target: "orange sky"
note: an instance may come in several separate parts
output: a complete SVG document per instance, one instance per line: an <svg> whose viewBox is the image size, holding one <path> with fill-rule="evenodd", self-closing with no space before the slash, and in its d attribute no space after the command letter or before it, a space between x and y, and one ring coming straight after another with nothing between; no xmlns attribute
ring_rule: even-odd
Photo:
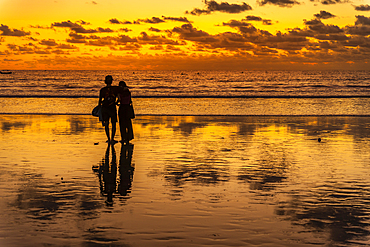
<svg viewBox="0 0 370 247"><path fill-rule="evenodd" d="M264 70L297 69L370 69L370 0L283 0L211 1L193 0L161 1L141 0L134 1L112 0L33 0L0 0L0 69L130 69L134 70L153 69L163 70L210 69Z"/></svg>

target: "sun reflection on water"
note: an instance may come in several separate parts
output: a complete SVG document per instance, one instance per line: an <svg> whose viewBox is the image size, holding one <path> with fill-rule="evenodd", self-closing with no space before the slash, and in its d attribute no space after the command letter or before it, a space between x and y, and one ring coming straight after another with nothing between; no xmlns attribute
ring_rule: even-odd
<svg viewBox="0 0 370 247"><path fill-rule="evenodd" d="M207 117L141 116L134 120L135 139L131 145L107 145L101 124L91 116L15 115L3 115L0 121L1 136L0 177L0 190L2 197L0 201L0 243L5 246L20 246L25 241L31 245L87 245L138 246L147 245L196 246L216 244L224 246L261 245L305 246L310 245L355 246L368 243L370 234L370 204L369 161L370 155L370 126L368 117Z"/></svg>

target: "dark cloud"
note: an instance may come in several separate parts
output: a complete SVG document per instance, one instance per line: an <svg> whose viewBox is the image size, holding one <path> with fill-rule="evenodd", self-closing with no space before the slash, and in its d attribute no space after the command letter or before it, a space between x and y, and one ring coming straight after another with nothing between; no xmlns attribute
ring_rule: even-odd
<svg viewBox="0 0 370 247"><path fill-rule="evenodd" d="M370 11L370 5L367 4L365 5L354 6L355 8L355 10L360 11Z"/></svg>
<svg viewBox="0 0 370 247"><path fill-rule="evenodd" d="M247 15L245 19L242 19L242 21L259 21L263 23L263 25L272 25L272 21L268 19L262 19L262 18L258 16L254 16L250 15L248 17Z"/></svg>
<svg viewBox="0 0 370 247"><path fill-rule="evenodd" d="M356 19L355 25L370 25L370 17L366 17L361 15L356 16L357 20Z"/></svg>
<svg viewBox="0 0 370 247"><path fill-rule="evenodd" d="M159 51L164 50L164 47L161 45L156 45L149 48L151 50L155 50Z"/></svg>
<svg viewBox="0 0 370 247"><path fill-rule="evenodd" d="M142 32L139 37L137 37L138 42L141 44L160 45L182 45L178 41L172 40L165 37L166 36L149 35L145 32Z"/></svg>
<svg viewBox="0 0 370 247"><path fill-rule="evenodd" d="M312 2L319 2L324 5L331 5L344 3L348 3L350 1L346 0L309 0Z"/></svg>
<svg viewBox="0 0 370 247"><path fill-rule="evenodd" d="M271 20L265 19L263 20L262 21L263 25L273 25Z"/></svg>
<svg viewBox="0 0 370 247"><path fill-rule="evenodd" d="M253 37L257 38L257 36L261 36L259 37L262 38L265 36L269 36L272 35L268 32L263 30L260 30L255 27L250 23L246 22L244 18L243 20L240 21L236 20L230 20L229 22L225 23L223 23L223 26L227 26L238 29L239 31L250 38Z"/></svg>
<svg viewBox="0 0 370 247"><path fill-rule="evenodd" d="M178 33L180 36L180 38L187 40L196 40L200 38L206 38L211 36L207 33L201 30L198 30L191 25L193 24L185 24L180 27L176 27L172 29L172 32Z"/></svg>
<svg viewBox="0 0 370 247"><path fill-rule="evenodd" d="M262 6L268 4L276 5L280 7L291 7L295 5L299 5L300 3L300 2L293 0L263 0L258 3Z"/></svg>
<svg viewBox="0 0 370 247"><path fill-rule="evenodd" d="M249 15L250 16L245 16L247 17L243 20L250 21L262 21L262 18L261 17Z"/></svg>
<svg viewBox="0 0 370 247"><path fill-rule="evenodd" d="M326 11L320 11L320 13L314 15L316 18L321 19L328 19L336 17L336 16Z"/></svg>
<svg viewBox="0 0 370 247"><path fill-rule="evenodd" d="M167 17L163 16L161 17L165 20L168 20L180 22L190 23L190 21L185 17Z"/></svg>
<svg viewBox="0 0 370 247"><path fill-rule="evenodd" d="M122 22L115 18L113 18L109 20L109 23L114 24L122 24Z"/></svg>
<svg viewBox="0 0 370 247"><path fill-rule="evenodd" d="M109 37L95 37L95 39L91 39L87 40L86 45L95 46L112 46L115 44L112 41L111 37L107 36Z"/></svg>
<svg viewBox="0 0 370 247"><path fill-rule="evenodd" d="M143 47L140 44L136 43L131 43L127 44L123 45L125 46L114 47L116 46L112 46L108 47L112 50L119 51L137 51L141 49Z"/></svg>
<svg viewBox="0 0 370 247"><path fill-rule="evenodd" d="M72 45L66 44L58 44L54 39L50 39L46 40L44 39L39 42L40 45L44 45L44 46L56 48L61 49L78 49L77 47Z"/></svg>
<svg viewBox="0 0 370 247"><path fill-rule="evenodd" d="M217 3L216 1L212 0L209 1L205 0L204 2L206 6L205 9L202 9L196 8L191 11L186 11L187 14L195 15L210 14L213 12L222 12L226 13L235 14L250 10L252 10L251 6L243 2L242 4L230 4L226 2Z"/></svg>
<svg viewBox="0 0 370 247"><path fill-rule="evenodd" d="M11 29L6 25L1 24L0 29L0 31L3 33L0 35L5 36L14 36L19 37L26 36L31 34L32 33L21 30L15 29Z"/></svg>
<svg viewBox="0 0 370 247"><path fill-rule="evenodd" d="M110 19L108 22L111 24L134 24L132 22L128 21L119 21L118 19L114 18Z"/></svg>
<svg viewBox="0 0 370 247"><path fill-rule="evenodd" d="M318 34L314 36L316 39L321 40L325 40L338 41L349 40L350 38L350 37L342 33L340 34Z"/></svg>
<svg viewBox="0 0 370 247"><path fill-rule="evenodd" d="M66 40L69 43L77 43L75 44L81 43L79 44L84 43L86 43L86 37L83 35L78 34L74 32L69 33L69 35L70 38Z"/></svg>
<svg viewBox="0 0 370 247"><path fill-rule="evenodd" d="M118 30L124 32L129 32L133 30L126 28L122 28Z"/></svg>
<svg viewBox="0 0 370 247"><path fill-rule="evenodd" d="M234 27L232 28L241 27L253 27L253 25L249 23L244 20L240 21L236 20L230 20L230 21L225 23L225 22L221 25L225 26Z"/></svg>
<svg viewBox="0 0 370 247"><path fill-rule="evenodd" d="M51 39L47 40L42 40L39 42L41 45L52 46L56 46L58 45L54 39Z"/></svg>
<svg viewBox="0 0 370 247"><path fill-rule="evenodd" d="M73 32L69 34L70 38L66 40L68 43L83 44L91 46L104 46L108 47L113 50L128 50L129 44L137 50L142 45L182 45L187 44L183 41L179 41L168 38L164 36L153 35L149 35L143 31L138 37L131 37L127 35L111 36L102 37L94 35L85 36ZM56 44L52 40L44 41L44 45L48 42L49 45ZM120 46L125 46L125 48L120 48ZM141 44L139 45L135 45L133 44Z"/></svg>
<svg viewBox="0 0 370 247"><path fill-rule="evenodd" d="M158 17L152 17L151 19L147 18L148 19L139 19L138 22L142 22L152 24L164 23L165 21L162 19Z"/></svg>
<svg viewBox="0 0 370 247"><path fill-rule="evenodd" d="M64 45L48 46L45 48L38 47L38 46L32 43L28 43L28 44L19 45L11 44L7 44L7 48L15 55L34 54L42 55L55 54L68 54L70 53L62 50L64 49L79 49L76 47L71 46L67 45Z"/></svg>
<svg viewBox="0 0 370 247"><path fill-rule="evenodd" d="M161 30L156 28L151 27L150 26L149 31L156 32L161 32Z"/></svg>
<svg viewBox="0 0 370 247"><path fill-rule="evenodd" d="M347 26L345 29L347 33L353 35L366 36L370 35L370 26L368 25L363 25L359 26L357 25L355 26Z"/></svg>
<svg viewBox="0 0 370 247"><path fill-rule="evenodd" d="M305 25L307 25L309 29L317 33L322 33L326 34L333 33L340 33L344 31L339 27L335 25L326 25L323 23L318 19L312 19L314 20L304 21Z"/></svg>
<svg viewBox="0 0 370 247"><path fill-rule="evenodd" d="M135 43L139 42L138 41L136 38L132 38L126 35L119 35L118 37L114 38L113 39L119 44Z"/></svg>
<svg viewBox="0 0 370 247"><path fill-rule="evenodd" d="M74 23L69 20L67 21L59 22L55 22L50 26L55 27L59 27L68 28L77 33L82 33L86 34L91 33L107 33L114 32L112 29L108 28L102 28L100 27L96 29L86 29L81 25L86 25L90 24L84 21L79 21L75 23Z"/></svg>
<svg viewBox="0 0 370 247"><path fill-rule="evenodd" d="M38 29L54 29L52 27L48 26L35 25L31 25L28 27Z"/></svg>
<svg viewBox="0 0 370 247"><path fill-rule="evenodd" d="M343 46L354 47L363 47L370 48L370 39L362 36L352 36L354 37L350 37L346 40L340 42Z"/></svg>

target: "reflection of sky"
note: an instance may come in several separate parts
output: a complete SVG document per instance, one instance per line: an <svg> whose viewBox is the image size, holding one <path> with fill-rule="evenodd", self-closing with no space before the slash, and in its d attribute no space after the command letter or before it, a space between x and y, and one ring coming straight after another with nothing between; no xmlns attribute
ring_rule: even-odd
<svg viewBox="0 0 370 247"><path fill-rule="evenodd" d="M368 191L369 129L367 117L168 117L153 116L137 117L134 121L135 151L131 154L119 144L115 145L117 164L116 191L113 195L113 206L105 205L106 196L101 194L99 179L91 169L101 166L107 151L103 129L97 119L87 116L18 116L4 115L0 121L1 132L0 191L3 196L0 202L0 231L13 234L13 240L31 230L36 237L28 237L31 242L37 244L50 243L49 238L57 238L58 243L70 243L67 239L90 242L99 241L106 244L113 243L120 247L130 241L136 245L144 244L145 240L167 239L169 245L174 246L175 240L182 242L189 238L203 244L215 243L203 235L223 238L236 244L247 243L260 243L261 239L268 243L284 245L297 238L303 244L314 243L321 245L332 243L345 244L364 242L369 239L369 195ZM252 239L257 230L268 234ZM245 232L242 236L233 234L237 232Z"/></svg>

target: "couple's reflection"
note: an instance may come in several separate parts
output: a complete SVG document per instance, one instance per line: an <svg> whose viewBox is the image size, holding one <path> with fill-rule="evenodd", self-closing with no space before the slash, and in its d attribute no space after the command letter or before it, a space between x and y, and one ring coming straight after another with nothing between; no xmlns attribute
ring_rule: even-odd
<svg viewBox="0 0 370 247"><path fill-rule="evenodd" d="M131 163L132 163L132 157L134 145L132 144L122 145L121 150L118 171L119 169L119 177L117 182L117 158L115 149L114 145L108 144L105 154L102 160L99 164L99 167L93 168L97 174L99 178L100 190L103 196L107 197L106 201L107 205L113 205L113 198L114 194L118 194L122 196L127 196L131 192L131 188L133 176L134 168Z"/></svg>

